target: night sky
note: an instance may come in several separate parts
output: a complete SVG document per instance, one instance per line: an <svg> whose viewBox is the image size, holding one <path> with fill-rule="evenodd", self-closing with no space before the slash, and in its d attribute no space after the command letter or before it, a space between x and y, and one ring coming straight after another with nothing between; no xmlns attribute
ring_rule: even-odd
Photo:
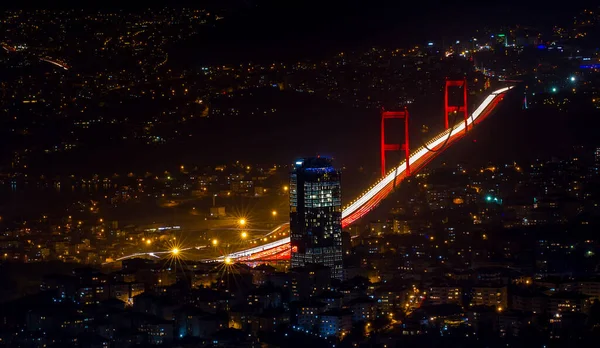
<svg viewBox="0 0 600 348"><path fill-rule="evenodd" d="M335 0L319 1L315 0L293 1L261 0L240 0L176 1L154 0L139 2L126 2L113 0L97 1L60 0L51 3L39 0L25 0L14 3L1 3L0 8L54 8L117 9L121 10L158 7L188 7L216 9L229 9L236 19L234 23L229 23L229 29L240 39L256 41L285 38L292 41L306 38L337 39L357 41L364 39L420 39L444 33L453 35L486 25L510 24L517 23L534 25L555 24L557 20L565 20L568 13L575 13L586 6L595 6L597 2L586 0L577 2L576 8L572 2L526 1L511 0L495 2L486 1L449 3L445 1L395 1L391 0L349 1Z"/></svg>
<svg viewBox="0 0 600 348"><path fill-rule="evenodd" d="M390 0L352 1L330 0L325 1L309 0L300 1L248 0L171 1L155 0L140 2L127 2L111 0L101 1L78 1L72 0L51 2L36 0L27 0L16 3L1 3L0 7L39 8L70 8L95 10L100 9L120 10L159 7L189 7L226 10L229 14L219 26L189 45L198 46L205 51L200 57L191 57L209 62L219 61L223 63L249 59L255 60L319 58L340 50L349 49L358 49L371 45L393 45L402 46L421 43L427 40L451 38L488 26L493 27L512 24L539 25L557 24L570 18L564 14L578 12L588 4L592 6L597 3L588 0L578 1L575 9L570 2L520 1L511 0L498 2L481 1L450 4L446 1L396 1Z"/></svg>
<svg viewBox="0 0 600 348"><path fill-rule="evenodd" d="M451 39L472 33L477 29L516 24L539 26L555 25L570 19L565 14L576 13L592 1L580 1L575 9L568 3L551 4L539 1L520 2L511 0L500 2L463 2L455 4L439 1L417 2L382 0L367 1L313 0L294 2L267 0L230 0L195 2L178 1L179 6L185 6L227 9L229 14L217 28L190 44L202 51L202 55L195 55L190 58L211 63L224 63L248 60L259 61L321 58L341 50L363 49L367 46L379 45L400 47L435 40ZM154 0L146 5L162 6L164 2ZM102 2L104 8L120 8L116 5L109 6L110 2Z"/></svg>

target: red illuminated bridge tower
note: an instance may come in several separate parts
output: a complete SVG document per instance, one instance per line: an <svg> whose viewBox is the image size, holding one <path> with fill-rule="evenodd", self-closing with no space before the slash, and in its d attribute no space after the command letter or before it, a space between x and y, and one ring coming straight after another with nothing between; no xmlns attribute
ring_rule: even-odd
<svg viewBox="0 0 600 348"><path fill-rule="evenodd" d="M462 80L452 80L446 79L445 86L445 116L445 129L449 129L449 113L457 113L459 112L463 114L465 125L465 133L467 130L467 121L468 117L467 104L467 82L466 78ZM463 88L463 106L449 106L449 87L454 87Z"/></svg>
<svg viewBox="0 0 600 348"><path fill-rule="evenodd" d="M404 151L406 159L406 175L410 176L410 166L409 159L410 155L409 140L409 114L406 108L402 111L386 111L382 108L381 115L381 169L382 177L385 177L386 173L385 155L387 151ZM385 144L385 119L404 119L404 124L405 138L403 144Z"/></svg>

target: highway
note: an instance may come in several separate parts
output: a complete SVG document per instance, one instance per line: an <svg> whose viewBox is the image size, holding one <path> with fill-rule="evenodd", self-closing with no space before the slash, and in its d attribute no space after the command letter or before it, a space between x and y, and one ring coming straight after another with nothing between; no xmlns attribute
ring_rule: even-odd
<svg viewBox="0 0 600 348"><path fill-rule="evenodd" d="M513 87L506 87L495 91L488 95L467 120L467 125L465 126L464 120L460 120L454 127L451 127L434 137L412 153L409 159L413 172L417 171L423 167L452 144L465 135L465 127L473 126L484 119L495 107L503 98L505 93ZM345 227L364 216L380 203L394 188L397 184L405 178L406 164L404 160L399 166L389 171L387 175L372 186L359 197L343 209L342 216L342 226Z"/></svg>
<svg viewBox="0 0 600 348"><path fill-rule="evenodd" d="M248 259L249 260L258 259L269 254L276 254L290 248L289 244L290 240L289 236L281 239L255 247L232 253L225 256L221 256L216 260L222 260L228 258L239 260L243 259L244 260ZM268 252L273 250L273 252L265 254L264 252ZM287 226L290 224L284 224Z"/></svg>
<svg viewBox="0 0 600 348"><path fill-rule="evenodd" d="M46 58L38 58L42 61L47 62L56 66L65 69L63 70L68 70L69 68L66 64L56 61Z"/></svg>
<svg viewBox="0 0 600 348"><path fill-rule="evenodd" d="M466 134L465 127L469 130L487 117L503 99L505 95L513 86L499 89L489 94L468 118L466 124L462 119L452 127L441 132L411 153L409 158L412 174L421 169L437 156ZM387 175L374 184L342 210L342 227L348 226L364 216L380 204L406 176L406 162L402 161L398 166L389 171ZM203 261L222 262L235 260L243 262L262 260L289 259L291 254L290 237L288 236L262 245L230 253L217 258ZM263 236L251 241L260 241L289 230L289 224L285 223L277 227ZM162 255L170 253L168 251L151 252L137 253L119 258L117 261L133 257L148 256L158 258ZM200 249L209 247L205 245L183 249L181 250Z"/></svg>
<svg viewBox="0 0 600 348"><path fill-rule="evenodd" d="M495 91L489 94L468 118L466 123L462 120L446 130L442 131L412 153L409 158L412 174L423 167L446 149L465 135L465 128L471 129L491 113L509 90L514 87L510 86ZM374 184L360 196L343 209L342 216L342 226L346 227L364 216L376 207L384 199L389 195L400 182L406 178L406 162L402 161L396 168L389 171L387 175ZM217 259L219 261L228 258L242 261L263 260L282 253L283 249L290 251L290 238L286 237L279 240L260 246L236 252Z"/></svg>
<svg viewBox="0 0 600 348"><path fill-rule="evenodd" d="M254 255L253 259L258 256L258 253L267 251L271 254L275 254L286 251L277 249L283 245L289 249L289 245L285 244L290 242L288 237L286 242L281 242L287 239L284 239L269 243L264 244L260 246L240 251L225 256L221 256L216 259L206 259L202 261L221 261L227 257L234 259L247 259ZM246 240L249 243L256 242L260 242L269 238L273 238L278 234L289 233L289 223L284 223L279 225L272 230L253 229L243 228L218 228L218 230L227 231L225 230L238 231L262 231L267 232L259 237ZM168 256L172 252L169 250L163 250L161 251L149 251L134 253L117 258L112 262L121 261L132 258L141 257L148 257L159 258ZM210 248L214 246L207 244L209 245L201 245L190 247L183 247L177 251L182 252L194 250L200 250ZM109 264L111 262L107 262L104 264Z"/></svg>
<svg viewBox="0 0 600 348"><path fill-rule="evenodd" d="M40 61L43 61L52 64L65 70L69 70L69 66L65 63L47 58L39 57ZM0 44L5 51L9 53L12 53L17 51L17 49L5 43L0 43Z"/></svg>

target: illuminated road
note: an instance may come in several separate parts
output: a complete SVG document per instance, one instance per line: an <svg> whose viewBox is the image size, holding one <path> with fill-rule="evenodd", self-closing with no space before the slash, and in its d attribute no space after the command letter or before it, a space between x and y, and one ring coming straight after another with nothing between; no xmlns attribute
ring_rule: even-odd
<svg viewBox="0 0 600 348"><path fill-rule="evenodd" d="M285 248L280 250L281 246L287 247L289 250L289 246L285 243L289 243L289 238L273 242L264 244L260 246L233 253L228 255L227 256L233 259L248 259L254 254L253 260L256 256L260 256L259 252L268 252L269 255L274 255L280 253L285 253ZM267 239L275 237L278 234L284 234L289 227L289 223L283 223L272 230L229 228L219 228L219 230L244 231L266 231L267 233L257 238L249 239L248 238L247 243L257 243ZM161 258L169 255L172 251L166 250L162 251L148 251L130 254L118 258L111 262L115 262L138 257L146 257ZM198 245L200 246L188 247L179 249L180 252L212 248L212 245ZM206 261L218 261L223 260L226 256L220 256L222 257L215 259L203 260ZM110 262L106 262L105 264L112 263Z"/></svg>
<svg viewBox="0 0 600 348"><path fill-rule="evenodd" d="M65 70L69 70L69 66L65 63L48 58L38 58L42 61L52 64ZM2 47L6 52L11 53L15 52L18 50L16 48L5 43L0 43Z"/></svg>
<svg viewBox="0 0 600 348"><path fill-rule="evenodd" d="M285 238L261 245L253 248L247 249L229 254L228 255L219 257L217 260L221 260L228 257L229 258L239 260L248 260L259 259L270 254L276 254L290 248L289 241L290 243L290 237L285 237ZM285 224L286 226L290 224Z"/></svg>
<svg viewBox="0 0 600 348"><path fill-rule="evenodd" d="M66 64L56 61L46 58L38 58L42 61L47 62L56 66L65 69L63 70L68 70L69 68Z"/></svg>
<svg viewBox="0 0 600 348"><path fill-rule="evenodd" d="M399 166L393 169L382 179L372 186L358 198L345 207L342 213L342 226L345 227L351 224L365 215L378 205L406 176L406 164L404 160ZM442 132L426 143L411 154L410 159L411 168L413 173L424 167L428 163L452 144L465 135L465 124L462 119L454 126ZM472 114L467 121L467 126L474 125L483 120L496 106L503 98L506 92L513 87L506 87L495 91L486 97L482 103Z"/></svg>
<svg viewBox="0 0 600 348"><path fill-rule="evenodd" d="M17 51L15 47L11 46L4 42L0 43L0 44L6 52L11 53L15 52Z"/></svg>
<svg viewBox="0 0 600 348"><path fill-rule="evenodd" d="M465 128L471 129L489 115L512 87L506 87L495 91L488 95L469 117L466 126L464 120L460 120L455 126L443 131L431 139L423 146L413 151L410 157L411 172L415 173L422 168L451 145L466 135ZM355 200L342 210L342 226L346 227L364 216L380 204L394 189L398 184L406 178L406 164L404 160L400 165L388 172L388 174L373 185ZM227 259L243 262L289 259L291 252L290 240L289 236L278 240L258 246L238 251L221 256L215 259L205 260L218 262ZM254 239L249 242L266 241L266 237L272 238L290 228L288 223L279 226L272 231L259 238ZM170 252L164 251L161 252L152 252L138 253L122 257L118 260L141 256L149 256L157 258ZM194 249L201 249L209 246L198 246ZM181 249L188 250L193 248Z"/></svg>
<svg viewBox="0 0 600 348"><path fill-rule="evenodd" d="M126 260L127 259L139 257L144 257L148 256L156 258L161 258L162 255L167 255L171 253L171 251L151 251L149 252L145 252L135 253L128 255L120 257L111 262L106 262L103 264L108 264L113 262ZM180 250L177 251L179 252L184 252L193 249L201 250L209 246L196 246L198 247L193 247L183 248Z"/></svg>
<svg viewBox="0 0 600 348"><path fill-rule="evenodd" d="M510 86L497 90L488 95L469 117L466 126L464 120L460 120L455 126L443 131L412 153L410 157L411 170L414 174L450 146L465 135L465 127L471 129L491 113L507 92L514 87ZM406 178L406 164L404 160L399 166L389 171L387 175L373 185L359 197L343 209L342 216L342 226L346 227L364 216L380 204L380 202L388 196L400 182ZM289 253L290 249L290 238L287 237L261 246L239 251L216 260L221 260L229 258L241 261L264 260L274 256Z"/></svg>

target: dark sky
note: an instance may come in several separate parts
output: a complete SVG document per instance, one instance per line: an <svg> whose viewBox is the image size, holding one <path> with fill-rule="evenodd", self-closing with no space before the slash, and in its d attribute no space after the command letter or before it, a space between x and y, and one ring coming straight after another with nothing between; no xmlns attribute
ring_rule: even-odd
<svg viewBox="0 0 600 348"><path fill-rule="evenodd" d="M586 6L598 6L597 1L583 0L573 2L565 1L516 0L494 1L476 1L360 0L174 0L119 1L113 0L58 0L50 2L43 0L24 0L20 1L3 1L0 8L11 6L35 8L60 7L65 8L109 8L114 9L129 8L174 7L181 6L201 8L227 8L231 10L226 28L216 35L217 39L232 42L260 43L267 42L278 44L291 43L321 46L351 42L387 43L396 41L400 44L433 39L442 35L453 36L471 32L475 28L519 23L536 24L552 24L570 19L572 15Z"/></svg>
<svg viewBox="0 0 600 348"><path fill-rule="evenodd" d="M432 26L436 27L440 20L446 18L463 26L469 26L476 22L489 23L508 20L534 22L549 21L587 6L598 6L598 2L589 0L569 1L514 0L496 1L447 1L433 0L429 1L403 0L296 0L289 1L281 0L153 0L139 1L107 0L58 0L50 2L45 0L23 0L19 1L2 1L0 8L18 8L22 7L35 8L124 8L179 7L183 6L200 8L213 7L225 7L237 9L259 6L262 12L276 20L284 19L289 26L296 25L299 21L318 25L327 23L338 24L344 22L359 26L366 25L367 27L378 22L393 22L397 24L405 22L421 22L421 28Z"/></svg>
<svg viewBox="0 0 600 348"><path fill-rule="evenodd" d="M228 60L222 57L248 56L251 52L256 54L256 59L261 61L260 52L265 57L286 60L290 58L309 58L313 55L325 55L342 50L377 45L400 47L410 44L421 44L426 41L472 34L475 29L505 25L522 24L548 26L571 20L573 14L584 8L585 1L580 1L574 6L567 2L551 6L539 1L518 1L511 0L500 2L481 1L477 3L465 2L455 4L439 1L371 0L366 1L314 0L293 1L257 0L229 0L215 2L220 6L228 6L234 9L214 31L192 44L200 49L223 52L230 51L216 59L221 61Z"/></svg>

